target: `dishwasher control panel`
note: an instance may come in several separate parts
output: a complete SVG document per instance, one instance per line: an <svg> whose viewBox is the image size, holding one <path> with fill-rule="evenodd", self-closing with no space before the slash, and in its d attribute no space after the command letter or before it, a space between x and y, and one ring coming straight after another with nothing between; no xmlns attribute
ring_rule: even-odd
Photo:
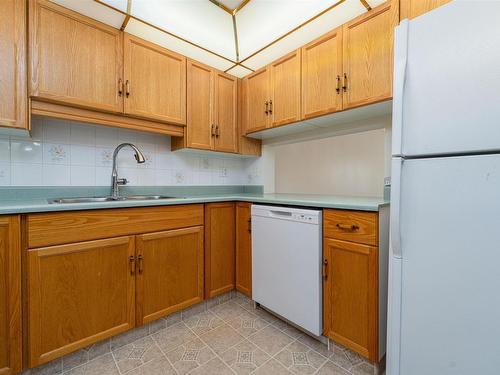
<svg viewBox="0 0 500 375"><path fill-rule="evenodd" d="M308 209L285 207L270 206L256 205L252 205L252 215L276 219L305 223L316 225L320 225L322 217L322 210L316 210Z"/></svg>

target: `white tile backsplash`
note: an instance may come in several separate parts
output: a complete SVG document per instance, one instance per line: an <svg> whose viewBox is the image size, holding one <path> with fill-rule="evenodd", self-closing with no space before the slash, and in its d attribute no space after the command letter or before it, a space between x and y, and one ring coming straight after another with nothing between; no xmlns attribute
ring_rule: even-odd
<svg viewBox="0 0 500 375"><path fill-rule="evenodd" d="M34 117L32 121L32 139L18 139L13 136L0 137L0 186L106 186L110 185L113 150L119 144L125 142L134 143L144 154L146 162L140 165L136 163L132 150L126 148L120 151L118 162L119 176L130 181L130 185L152 186L157 185L219 185L260 184L260 180L250 159L243 159L233 156L210 155L185 152L170 152L171 137L147 133L53 119ZM249 168L254 177L249 181Z"/></svg>

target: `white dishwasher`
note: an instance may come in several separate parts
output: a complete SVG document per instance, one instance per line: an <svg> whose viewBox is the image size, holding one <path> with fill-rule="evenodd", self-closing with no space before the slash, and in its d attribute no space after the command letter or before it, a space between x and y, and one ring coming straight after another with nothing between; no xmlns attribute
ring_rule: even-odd
<svg viewBox="0 0 500 375"><path fill-rule="evenodd" d="M258 205L252 205L252 289L253 299L258 303L318 337L322 333L322 211L318 210Z"/></svg>

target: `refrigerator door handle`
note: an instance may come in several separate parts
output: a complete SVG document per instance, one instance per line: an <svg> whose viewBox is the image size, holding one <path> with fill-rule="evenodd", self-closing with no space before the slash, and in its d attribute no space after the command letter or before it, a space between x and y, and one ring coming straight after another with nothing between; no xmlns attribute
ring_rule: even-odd
<svg viewBox="0 0 500 375"><path fill-rule="evenodd" d="M404 160L401 158L395 158L392 160L391 193L391 201L390 224L390 238L392 255L397 258L402 258L401 239L400 221L401 201L401 177Z"/></svg>
<svg viewBox="0 0 500 375"><path fill-rule="evenodd" d="M395 42L394 51L394 72L393 95L392 136L392 155L403 155L402 145L403 121L404 89L406 74L408 55L408 43L409 23L408 19L404 19L396 29L394 38Z"/></svg>

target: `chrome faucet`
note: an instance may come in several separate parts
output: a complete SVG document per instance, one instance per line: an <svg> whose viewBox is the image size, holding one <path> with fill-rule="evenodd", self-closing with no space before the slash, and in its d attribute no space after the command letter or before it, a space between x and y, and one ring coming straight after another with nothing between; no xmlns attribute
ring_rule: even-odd
<svg viewBox="0 0 500 375"><path fill-rule="evenodd" d="M116 164L116 159L118 154L121 149L127 146L131 147L134 151L134 156L137 162L137 163L141 164L145 162L145 158L141 151L134 145L130 143L122 143L114 149L113 157L113 161L111 181L112 188L111 193L111 197L114 199L119 199L119 186L125 185L129 182L124 178L119 179L118 176Z"/></svg>

